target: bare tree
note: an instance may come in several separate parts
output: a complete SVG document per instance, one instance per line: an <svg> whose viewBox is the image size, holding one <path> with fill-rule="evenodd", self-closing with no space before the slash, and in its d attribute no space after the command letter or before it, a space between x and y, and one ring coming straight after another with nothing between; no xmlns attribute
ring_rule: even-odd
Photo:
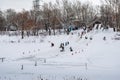
<svg viewBox="0 0 120 80"><path fill-rule="evenodd" d="M119 9L120 5L120 1L118 0L105 0L106 2L105 6L104 4L105 7L102 7L102 10L104 9L104 12L101 14L104 14L105 21L103 22L107 21L107 25L108 24L112 27L119 29L120 27L120 17L119 19L120 15ZM105 14L106 14L106 15L105 16ZM101 11L101 12L102 12L102 11Z"/></svg>
<svg viewBox="0 0 120 80"><path fill-rule="evenodd" d="M4 14L1 10L0 12L0 31L5 30L5 26L6 22L5 19Z"/></svg>

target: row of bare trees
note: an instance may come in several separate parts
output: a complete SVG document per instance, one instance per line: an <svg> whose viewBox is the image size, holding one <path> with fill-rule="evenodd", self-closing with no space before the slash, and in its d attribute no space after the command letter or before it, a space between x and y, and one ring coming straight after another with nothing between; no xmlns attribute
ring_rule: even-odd
<svg viewBox="0 0 120 80"><path fill-rule="evenodd" d="M105 26L109 26L108 25L111 27L116 28L116 30L120 31L120 1L118 0L105 0L105 2L102 6L101 4L100 10L101 16L101 20Z"/></svg>
<svg viewBox="0 0 120 80"><path fill-rule="evenodd" d="M28 11L24 10L20 12L16 12L16 11L12 9L8 9L5 11L0 11L0 30L9 30L9 26L14 25L12 26L16 26L16 30L33 30L45 29L47 32L48 30L50 35L51 33L51 29L54 33L55 36L55 29L59 29L67 27L72 23L73 23L73 20L77 20L81 23L89 24L92 21L97 17L102 22L104 26L108 26L113 27L117 29L119 29L120 27L120 1L118 0L104 0L107 1L100 6L98 7L92 5L88 2L89 3L82 3L78 0L73 1L63 0L62 1L56 0L57 1L53 4L52 2L48 3L44 3L39 11L32 10ZM79 28L82 25L78 25Z"/></svg>

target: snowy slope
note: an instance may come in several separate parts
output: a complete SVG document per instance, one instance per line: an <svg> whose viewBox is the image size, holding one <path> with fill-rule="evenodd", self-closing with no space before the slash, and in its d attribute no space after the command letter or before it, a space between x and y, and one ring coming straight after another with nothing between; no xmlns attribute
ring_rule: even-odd
<svg viewBox="0 0 120 80"><path fill-rule="evenodd" d="M79 33L81 33L82 30L75 31L71 32L74 34L66 35L46 36L32 37L26 38L22 40L18 35L18 37L0 36L0 58L4 57L5 58L4 62L0 61L0 79L5 80L41 80L43 77L43 80L87 80L119 80L120 72L120 68L119 70L120 65L119 61L120 53L120 40L115 40L114 38L119 36L115 34L120 34L120 33L112 32L112 30L110 29L105 31L99 30L101 29L95 30L91 31L91 32L84 34L81 40ZM61 49L59 47L61 43L66 43L64 42L68 42L71 43L67 46L65 46L65 50L64 52L60 52ZM74 52L70 52L70 47L72 47ZM51 43L54 43L54 47L51 47ZM103 37L106 37L106 40L103 40ZM23 64L23 70L21 70L22 66ZM86 36L88 39L85 39ZM91 38L93 39L91 41L90 38Z"/></svg>

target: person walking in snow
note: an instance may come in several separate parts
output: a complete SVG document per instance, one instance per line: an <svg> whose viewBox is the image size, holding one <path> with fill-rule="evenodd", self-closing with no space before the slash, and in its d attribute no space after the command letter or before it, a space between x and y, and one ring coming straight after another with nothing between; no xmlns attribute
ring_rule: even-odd
<svg viewBox="0 0 120 80"><path fill-rule="evenodd" d="M68 40L66 43L65 41L65 46L69 45L69 44Z"/></svg>
<svg viewBox="0 0 120 80"><path fill-rule="evenodd" d="M51 47L54 47L54 43L51 43Z"/></svg>
<svg viewBox="0 0 120 80"><path fill-rule="evenodd" d="M64 51L64 46L61 46L62 50L59 51L62 52Z"/></svg>
<svg viewBox="0 0 120 80"><path fill-rule="evenodd" d="M84 30L83 32L82 30L80 38L82 38L84 34Z"/></svg>
<svg viewBox="0 0 120 80"><path fill-rule="evenodd" d="M62 46L62 44L60 44L59 48L63 47Z"/></svg>
<svg viewBox="0 0 120 80"><path fill-rule="evenodd" d="M103 37L104 42L106 39L106 37Z"/></svg>
<svg viewBox="0 0 120 80"><path fill-rule="evenodd" d="M92 37L90 37L90 40L92 40Z"/></svg>
<svg viewBox="0 0 120 80"><path fill-rule="evenodd" d="M85 39L88 39L87 35L86 37L85 35Z"/></svg>
<svg viewBox="0 0 120 80"><path fill-rule="evenodd" d="M71 52L73 51L72 47L69 48Z"/></svg>
<svg viewBox="0 0 120 80"><path fill-rule="evenodd" d="M69 46L69 42L67 42L68 44Z"/></svg>
<svg viewBox="0 0 120 80"><path fill-rule="evenodd" d="M59 48L63 49L61 50L59 51L62 52L64 51L64 43L61 43Z"/></svg>
<svg viewBox="0 0 120 80"><path fill-rule="evenodd" d="M67 44L69 43L65 42L65 46L69 45Z"/></svg>
<svg viewBox="0 0 120 80"><path fill-rule="evenodd" d="M61 43L60 46L65 46L64 43Z"/></svg>

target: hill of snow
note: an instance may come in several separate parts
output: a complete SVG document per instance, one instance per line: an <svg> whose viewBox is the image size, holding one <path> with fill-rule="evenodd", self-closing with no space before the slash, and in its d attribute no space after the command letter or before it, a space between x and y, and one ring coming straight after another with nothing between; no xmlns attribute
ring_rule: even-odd
<svg viewBox="0 0 120 80"><path fill-rule="evenodd" d="M119 70L120 65L119 61L120 55L120 42L119 37L120 39L120 33L114 32L110 29L105 31L99 30L101 29L97 30L94 29L94 30L90 32L85 34L80 39L80 34L83 30L74 31L69 35L64 34L60 35L52 36L44 36L34 37L32 36L28 38L23 39L22 40L20 36L11 36L11 37L4 35L6 36L0 36L0 80L119 80L120 78L120 68ZM69 42L69 45L65 46L65 51L61 52L60 44L62 43L66 44L64 43ZM53 47L51 47L51 43L55 43ZM70 48L71 46L73 50L71 53ZM3 62L2 61L2 57L3 59L4 57ZM102 39L105 38L105 40Z"/></svg>

